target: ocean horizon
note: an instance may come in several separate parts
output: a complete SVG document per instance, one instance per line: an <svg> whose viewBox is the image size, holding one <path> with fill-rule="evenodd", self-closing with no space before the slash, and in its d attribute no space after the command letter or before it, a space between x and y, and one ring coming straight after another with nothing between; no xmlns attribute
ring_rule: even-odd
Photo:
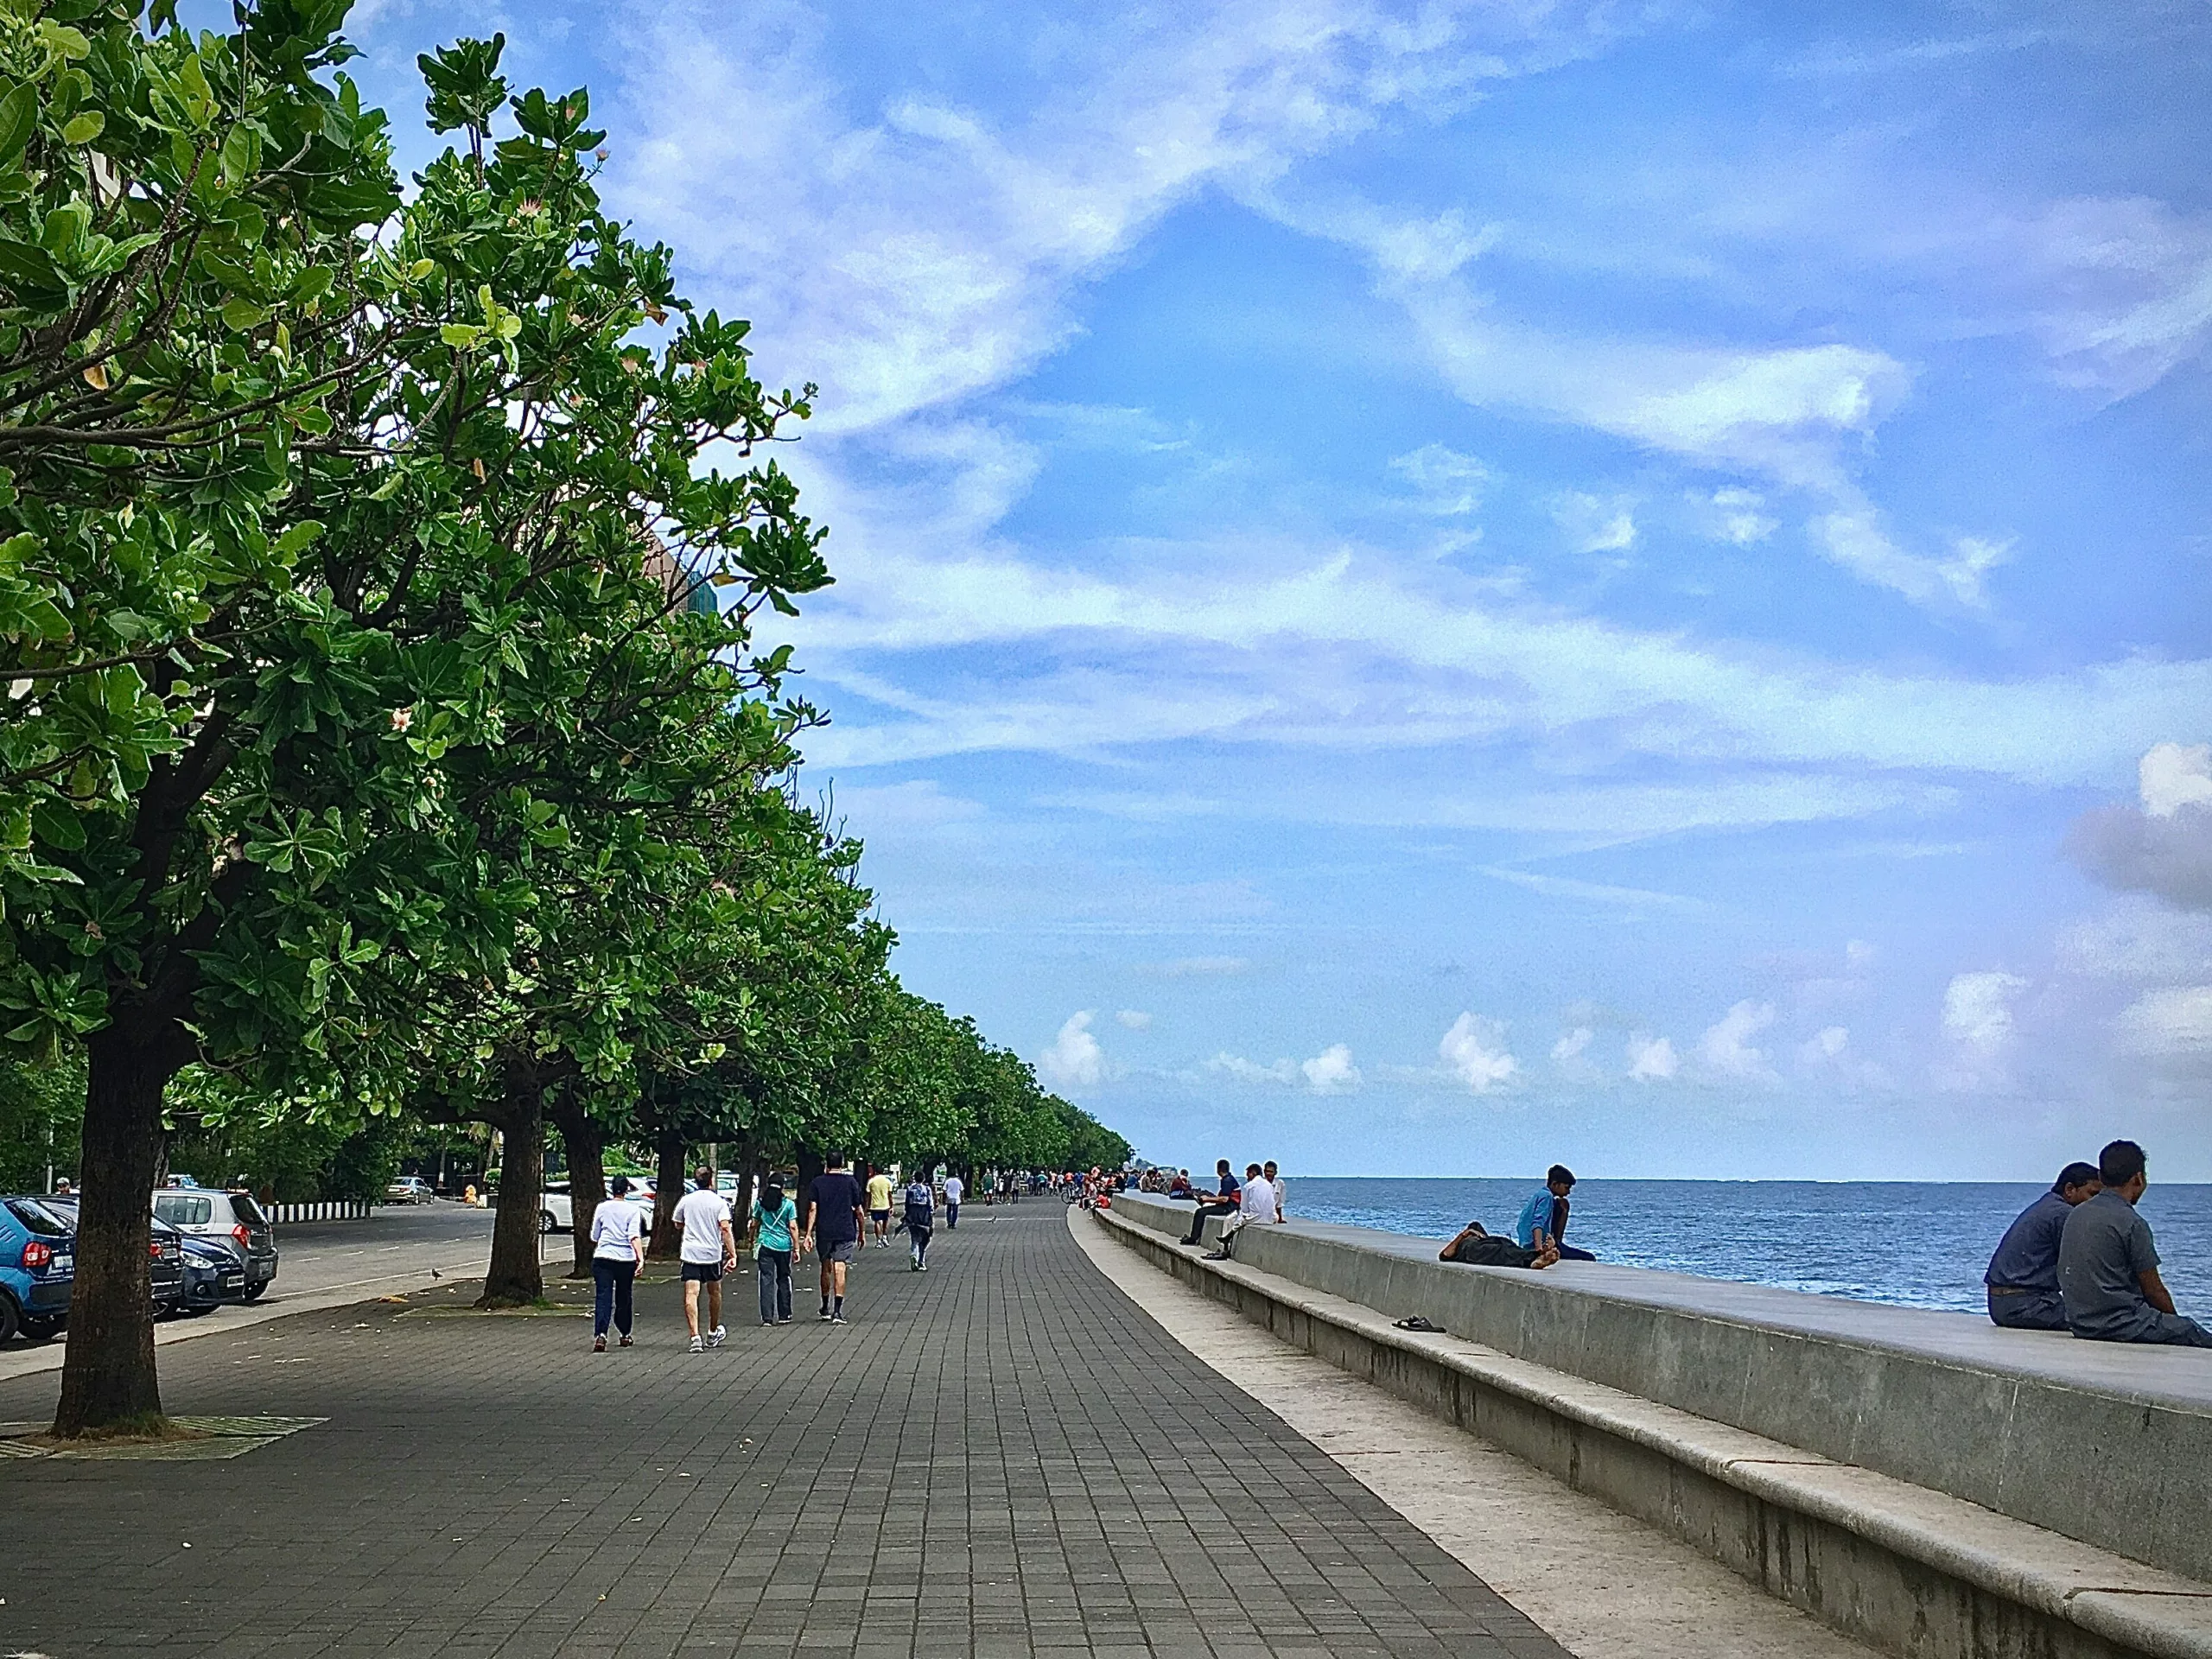
<svg viewBox="0 0 2212 1659"><path fill-rule="evenodd" d="M1694 1180L1584 1178L1575 1187L1567 1240L1610 1262L1900 1306L1955 1312L1983 1313L1982 1273L2006 1226L2047 1185L2030 1182L1866 1182L1819 1180ZM1542 1179L1535 1173L1516 1178L1286 1176L1291 1216L1443 1240L1472 1218L1494 1231L1510 1231L1522 1200ZM2152 1228L2164 1280L2182 1313L2212 1324L2212 1183L2153 1184L2139 1207Z"/></svg>

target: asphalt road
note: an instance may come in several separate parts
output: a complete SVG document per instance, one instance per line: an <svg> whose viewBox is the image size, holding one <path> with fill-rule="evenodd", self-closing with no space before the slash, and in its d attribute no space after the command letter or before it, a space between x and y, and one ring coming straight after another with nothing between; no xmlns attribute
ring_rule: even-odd
<svg viewBox="0 0 2212 1659"><path fill-rule="evenodd" d="M285 1224L276 1229L280 1261L277 1280L255 1303L224 1307L198 1317L173 1319L156 1325L156 1343L165 1345L294 1313L345 1305L375 1295L417 1288L441 1274L448 1278L480 1277L488 1260L493 1213L440 1199L429 1205L380 1206L365 1220ZM63 1343L35 1344L21 1338L0 1350L0 1379L60 1369ZM566 1233L543 1241L547 1259L566 1264L571 1247Z"/></svg>

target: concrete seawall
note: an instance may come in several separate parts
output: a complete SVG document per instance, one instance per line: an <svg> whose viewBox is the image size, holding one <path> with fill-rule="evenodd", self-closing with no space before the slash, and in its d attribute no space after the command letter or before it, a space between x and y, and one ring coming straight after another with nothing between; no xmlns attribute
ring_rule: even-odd
<svg viewBox="0 0 2212 1659"><path fill-rule="evenodd" d="M2212 1355L2086 1345L2069 1338L1998 1332L1983 1321L1599 1265L1567 1264L1541 1274L1440 1265L1434 1242L1308 1223L1246 1230L1234 1264L1205 1263L1170 1243L1188 1227L1190 1207L1128 1195L1108 1223L1123 1243L1281 1335L1535 1462L1575 1486L1681 1535L1842 1630L1898 1653L1954 1659L2116 1653L2212 1656ZM1393 1330L1392 1319L1420 1313L1451 1334L1426 1337Z"/></svg>

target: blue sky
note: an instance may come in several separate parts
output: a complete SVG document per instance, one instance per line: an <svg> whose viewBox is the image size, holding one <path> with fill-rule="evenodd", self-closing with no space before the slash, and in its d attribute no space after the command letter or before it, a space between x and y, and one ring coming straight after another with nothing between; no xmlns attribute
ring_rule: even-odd
<svg viewBox="0 0 2212 1659"><path fill-rule="evenodd" d="M909 984L963 1011L1161 1160L1274 1157L1309 1173L1516 1173L1562 1157L1584 1174L2036 1179L2121 1132L2151 1147L2154 1177L2212 1179L2212 208L2205 184L2212 20L2185 3L1786 6L1280 0L1108 6L385 3L356 8L366 89L411 117L413 54L435 39L504 28L520 79L592 86L616 209L677 249L689 293L751 319L768 378L820 383L819 416L792 454L840 580L792 631L832 726L811 745L809 775L859 835Z"/></svg>

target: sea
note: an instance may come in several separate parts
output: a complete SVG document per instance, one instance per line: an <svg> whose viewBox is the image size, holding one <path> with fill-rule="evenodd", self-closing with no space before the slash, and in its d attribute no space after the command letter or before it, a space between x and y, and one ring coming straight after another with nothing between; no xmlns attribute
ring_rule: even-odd
<svg viewBox="0 0 2212 1659"><path fill-rule="evenodd" d="M1567 1240L1611 1262L1906 1306L1964 1312L1983 1312L1982 1272L2007 1225L2044 1188L2027 1184L1584 1179L1574 1189ZM1521 1205L1541 1179L1288 1177L1292 1216L1446 1239L1472 1218L1494 1231L1510 1232ZM2180 1311L2212 1325L2212 1184L2152 1185L2139 1207L2153 1229L2163 1276Z"/></svg>

